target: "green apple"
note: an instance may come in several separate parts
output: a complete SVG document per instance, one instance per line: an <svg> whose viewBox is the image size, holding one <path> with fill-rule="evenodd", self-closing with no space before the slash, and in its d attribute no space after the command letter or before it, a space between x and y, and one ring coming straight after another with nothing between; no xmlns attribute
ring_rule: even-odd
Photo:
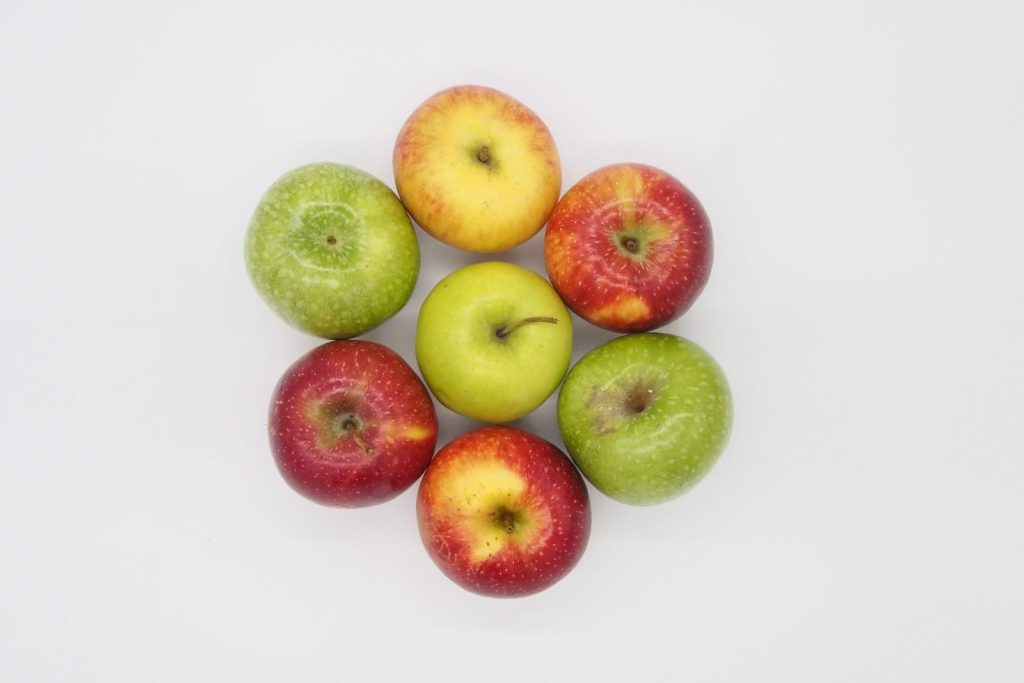
<svg viewBox="0 0 1024 683"><path fill-rule="evenodd" d="M670 334L650 333L621 336L590 351L570 371L558 397L557 414L559 427L569 453L585 477L600 491L621 502L640 505L655 504L678 496L706 475L724 448L732 425L732 401L726 378L715 360L697 344Z"/></svg>
<svg viewBox="0 0 1024 683"><path fill-rule="evenodd" d="M483 262L463 267L441 280L425 299L418 317L416 339L416 356L422 374L428 386L440 402L455 412L484 422L506 422L520 418L536 408L550 396L566 373L571 358L572 326L569 312L549 283L537 274L518 266L502 262Z"/></svg>
<svg viewBox="0 0 1024 683"><path fill-rule="evenodd" d="M245 262L253 284L272 309L293 326L312 334L333 339L349 338L369 331L399 311L413 292L419 270L419 249L412 223L397 196L383 183L371 175L353 167L331 163L315 163L298 168L282 176L263 196L251 220L245 243Z"/></svg>

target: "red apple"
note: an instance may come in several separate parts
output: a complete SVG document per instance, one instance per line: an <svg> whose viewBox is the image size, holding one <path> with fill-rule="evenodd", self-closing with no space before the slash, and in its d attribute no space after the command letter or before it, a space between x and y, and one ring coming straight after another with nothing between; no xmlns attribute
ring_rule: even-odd
<svg viewBox="0 0 1024 683"><path fill-rule="evenodd" d="M586 484L569 459L556 446L527 432L509 427L495 426L472 430L443 447L428 467L419 489L417 509L421 537L432 559L452 581L471 591L489 596L508 597L527 595L549 587L569 572L582 556L589 537L591 514Z"/></svg>
<svg viewBox="0 0 1024 683"><path fill-rule="evenodd" d="M367 341L351 340L325 343L301 358L286 371L274 391L269 418L270 445L280 473L296 491L319 503L344 507L365 507L393 498L413 484L425 470L433 454L437 436L437 421L433 403L420 379L399 355L383 345Z"/></svg>
<svg viewBox="0 0 1024 683"><path fill-rule="evenodd" d="M678 318L692 305L708 279L713 257L712 235L709 221L698 199L674 177L657 168L639 164L615 164L598 169L578 182L559 201L549 221L545 237L545 261L551 283L572 310L593 324L616 332L641 332L660 327Z"/></svg>

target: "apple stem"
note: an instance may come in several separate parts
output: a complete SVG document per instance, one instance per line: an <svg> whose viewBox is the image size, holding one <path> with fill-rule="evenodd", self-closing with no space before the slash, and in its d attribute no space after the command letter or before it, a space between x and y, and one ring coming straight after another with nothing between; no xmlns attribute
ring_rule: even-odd
<svg viewBox="0 0 1024 683"><path fill-rule="evenodd" d="M477 160L484 164L489 164L490 161L489 148L486 144L479 149L477 155Z"/></svg>
<svg viewBox="0 0 1024 683"><path fill-rule="evenodd" d="M622 245L628 252L636 254L639 250L639 244L637 239L632 237L628 237L622 241Z"/></svg>
<svg viewBox="0 0 1024 683"><path fill-rule="evenodd" d="M352 421L345 421L344 426L346 431L360 447L368 457L372 457L375 453L373 447L368 444L362 436L356 424Z"/></svg>
<svg viewBox="0 0 1024 683"><path fill-rule="evenodd" d="M517 329L526 324L539 322L557 324L558 318L547 316L537 316L533 317L528 317L506 326L499 328L495 331L495 335L500 339L504 339Z"/></svg>

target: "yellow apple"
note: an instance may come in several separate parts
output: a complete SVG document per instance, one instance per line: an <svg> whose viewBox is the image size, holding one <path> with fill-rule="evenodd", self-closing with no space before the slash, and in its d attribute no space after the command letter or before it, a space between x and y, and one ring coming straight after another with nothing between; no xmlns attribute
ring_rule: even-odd
<svg viewBox="0 0 1024 683"><path fill-rule="evenodd" d="M515 247L536 234L548 219L559 197L561 182L560 160L555 143L547 127L536 114L512 97L491 88L471 85L448 88L429 98L412 113L397 137L393 160L397 191L411 215L426 232L452 246L474 252L495 252Z"/></svg>
<svg viewBox="0 0 1024 683"><path fill-rule="evenodd" d="M416 355L421 373L431 391L449 409L476 420L488 422L507 422L521 418L542 404L557 388L569 367L572 349L572 324L569 312L551 285L538 274L511 263L492 261L469 265L455 271L440 281L428 295L420 308L416 332Z"/></svg>

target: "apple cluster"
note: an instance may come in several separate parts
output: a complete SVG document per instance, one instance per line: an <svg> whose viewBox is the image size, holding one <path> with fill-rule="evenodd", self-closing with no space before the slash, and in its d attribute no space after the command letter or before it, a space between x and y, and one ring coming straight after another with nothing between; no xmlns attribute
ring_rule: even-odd
<svg viewBox="0 0 1024 683"><path fill-rule="evenodd" d="M429 556L455 583L483 595L514 596L532 594L555 583L575 566L587 546L592 518L586 480L613 500L640 505L664 502L693 486L714 464L728 439L732 418L731 395L723 372L707 351L691 341L653 330L675 320L690 307L708 280L713 253L710 223L698 199L674 177L654 167L632 163L609 165L584 177L561 197L561 165L551 132L535 113L510 96L486 87L460 85L433 95L412 113L398 135L393 154L396 194L383 182L354 167L331 163L308 164L283 175L261 198L245 237L245 262L253 284L272 309L297 329L332 340L304 355L285 372L272 394L268 428L271 450L281 475L295 490L318 503L343 507L369 506L393 498L420 480L417 502L418 529ZM421 377L396 353L382 344L352 338L376 328L406 305L419 275L419 246L410 215L425 232L451 246L478 253L504 252L525 242L545 226L544 257L548 279L515 264L494 260L466 266L444 277L426 297L418 316L414 349ZM554 444L520 429L501 425L529 414L559 388L556 419L569 457ZM624 334L588 352L570 371L573 325L570 309L587 323ZM450 410L490 425L459 436L435 452L439 426L432 396Z"/></svg>

